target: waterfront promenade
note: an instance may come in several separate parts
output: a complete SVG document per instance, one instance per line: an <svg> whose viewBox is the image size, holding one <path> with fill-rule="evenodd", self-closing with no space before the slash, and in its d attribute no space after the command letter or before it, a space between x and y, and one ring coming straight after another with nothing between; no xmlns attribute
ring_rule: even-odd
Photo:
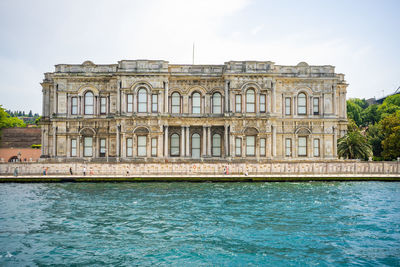
<svg viewBox="0 0 400 267"><path fill-rule="evenodd" d="M0 164L0 182L115 182L125 182L176 181L203 182L201 181L222 182L259 181L376 181L400 181L400 162L375 162L341 161L332 161L310 162L307 161L287 162L282 161L259 163L242 163L238 164L230 163L144 163L137 164L127 163L6 163ZM17 167L18 177L15 172Z"/></svg>

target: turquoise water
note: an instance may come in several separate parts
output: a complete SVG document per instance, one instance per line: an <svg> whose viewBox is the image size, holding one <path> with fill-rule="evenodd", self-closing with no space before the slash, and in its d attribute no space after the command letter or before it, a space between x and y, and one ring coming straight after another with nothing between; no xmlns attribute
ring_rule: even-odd
<svg viewBox="0 0 400 267"><path fill-rule="evenodd" d="M129 266L133 265L216 266L271 265L275 266L330 265L383 265L400 266L400 183L358 182L335 183L312 182L308 183L101 183L25 184L0 184L0 266L88 265Z"/></svg>

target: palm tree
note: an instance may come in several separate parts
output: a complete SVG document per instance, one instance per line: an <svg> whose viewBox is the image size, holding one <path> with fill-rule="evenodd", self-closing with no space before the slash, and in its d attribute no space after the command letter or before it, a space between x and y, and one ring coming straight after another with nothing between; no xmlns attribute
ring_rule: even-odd
<svg viewBox="0 0 400 267"><path fill-rule="evenodd" d="M338 156L348 159L368 159L372 154L372 150L371 146L367 141L366 137L364 137L358 130L356 131L348 132L347 134L338 140Z"/></svg>

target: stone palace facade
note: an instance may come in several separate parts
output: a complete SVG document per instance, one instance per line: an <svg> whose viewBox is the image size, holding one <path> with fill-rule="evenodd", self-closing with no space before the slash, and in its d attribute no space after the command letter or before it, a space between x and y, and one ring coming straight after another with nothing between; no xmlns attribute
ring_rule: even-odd
<svg viewBox="0 0 400 267"><path fill-rule="evenodd" d="M61 64L55 66L55 72L47 73L41 85L43 89L42 146L42 157L58 161L83 161L162 162L199 162L203 161L258 162L276 159L283 160L337 159L337 139L344 135L347 129L346 102L346 89L348 85L344 79L344 75L336 73L331 65L311 66L304 62L294 66L277 65L269 61L229 61L222 65L176 65L160 60L122 60L117 64L97 65L89 61L77 65Z"/></svg>

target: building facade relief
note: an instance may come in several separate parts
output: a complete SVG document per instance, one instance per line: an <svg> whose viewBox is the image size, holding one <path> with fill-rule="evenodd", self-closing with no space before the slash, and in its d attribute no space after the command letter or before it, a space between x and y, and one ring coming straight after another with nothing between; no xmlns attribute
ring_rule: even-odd
<svg viewBox="0 0 400 267"><path fill-rule="evenodd" d="M269 61L231 61L221 65L172 65L165 61L151 60L122 60L118 64L96 65L89 61L77 65L57 64L55 72L46 73L43 82L42 157L61 161L66 160L114 161L133 162L228 161L233 162L279 160L300 160L335 159L337 139L344 135L347 129L346 104L346 82L343 74L334 73L334 66L311 66L303 62L295 66L281 66Z"/></svg>

